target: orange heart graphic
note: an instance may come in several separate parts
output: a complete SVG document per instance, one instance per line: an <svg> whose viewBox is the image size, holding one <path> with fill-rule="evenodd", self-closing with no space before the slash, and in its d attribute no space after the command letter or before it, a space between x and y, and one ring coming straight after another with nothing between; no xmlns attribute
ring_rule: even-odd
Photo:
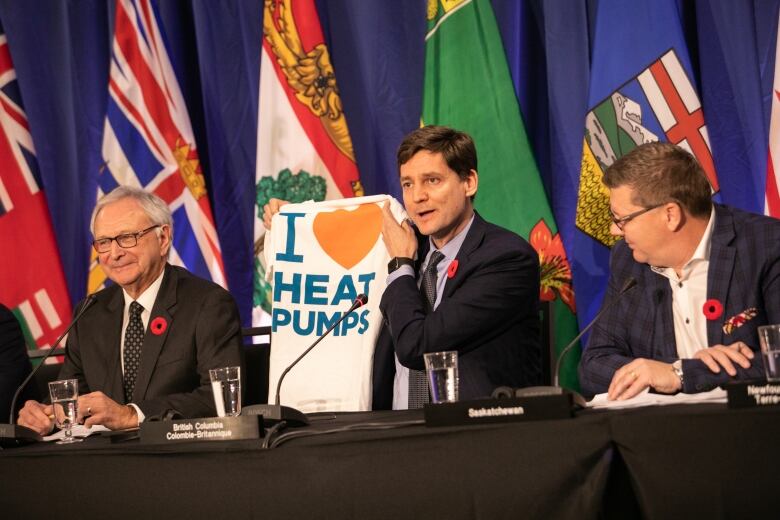
<svg viewBox="0 0 780 520"><path fill-rule="evenodd" d="M327 213L319 213L313 220L313 232L322 249L337 263L346 269L350 269L362 260L373 248L381 232L382 220L381 210L378 205L371 203L361 205L353 210L338 210Z"/></svg>

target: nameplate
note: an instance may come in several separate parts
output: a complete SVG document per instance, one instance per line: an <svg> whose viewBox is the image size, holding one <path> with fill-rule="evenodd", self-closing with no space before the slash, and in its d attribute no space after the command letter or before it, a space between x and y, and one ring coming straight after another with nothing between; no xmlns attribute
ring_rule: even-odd
<svg viewBox="0 0 780 520"><path fill-rule="evenodd" d="M528 397L519 397L479 400L451 403L425 404L424 409L426 426L432 427L462 425L560 419L573 418L573 406L571 393L564 393L559 395L552 395Z"/></svg>
<svg viewBox="0 0 780 520"><path fill-rule="evenodd" d="M745 408L761 406L772 406L780 404L780 383L768 383L765 381L757 381L753 382L736 382L725 385L727 392L728 408Z"/></svg>
<svg viewBox="0 0 780 520"><path fill-rule="evenodd" d="M140 426L140 437L141 443L154 444L163 444L189 442L239 440L260 438L262 434L262 416L240 416L239 417L209 418L143 422Z"/></svg>

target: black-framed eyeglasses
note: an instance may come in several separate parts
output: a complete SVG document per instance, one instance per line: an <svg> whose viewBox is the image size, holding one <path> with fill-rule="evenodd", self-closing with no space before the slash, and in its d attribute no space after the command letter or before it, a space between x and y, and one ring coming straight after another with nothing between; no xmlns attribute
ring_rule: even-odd
<svg viewBox="0 0 780 520"><path fill-rule="evenodd" d="M635 212L629 214L625 216L618 218L615 217L614 214L610 213L610 216L613 223L622 231L627 223L641 215L659 207L665 203L660 203L650 207L644 208Z"/></svg>
<svg viewBox="0 0 780 520"><path fill-rule="evenodd" d="M99 253L109 252L111 248L111 242L116 241L119 246L123 248L131 248L136 246L139 238L146 234L150 231L162 226L158 224L149 227L143 230L133 233L127 233L118 235L114 237L109 237L97 239L92 242L93 248Z"/></svg>

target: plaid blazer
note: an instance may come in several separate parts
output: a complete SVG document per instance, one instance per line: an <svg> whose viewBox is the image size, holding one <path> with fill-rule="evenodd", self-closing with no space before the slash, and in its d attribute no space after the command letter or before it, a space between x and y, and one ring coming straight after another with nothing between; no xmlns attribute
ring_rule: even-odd
<svg viewBox="0 0 780 520"><path fill-rule="evenodd" d="M707 300L716 299L723 305L723 311L720 316L707 322L707 334L709 346L743 341L757 353L749 369L736 366L737 374L733 379L723 370L717 374L711 372L701 360L683 359L684 384L683 392L690 393L708 391L729 381L763 377L763 365L757 333L757 326L780 322L780 220L750 213L716 204L707 282ZM590 395L606 392L616 370L636 358L647 358L671 363L678 359L674 329L671 288L668 279L652 271L648 265L636 262L625 243L621 240L613 247L610 263L610 279L602 307L612 301L628 278L635 277L638 285L627 292L595 325L579 367L580 381L583 394ZM755 316L745 320L733 319L751 308L756 310Z"/></svg>

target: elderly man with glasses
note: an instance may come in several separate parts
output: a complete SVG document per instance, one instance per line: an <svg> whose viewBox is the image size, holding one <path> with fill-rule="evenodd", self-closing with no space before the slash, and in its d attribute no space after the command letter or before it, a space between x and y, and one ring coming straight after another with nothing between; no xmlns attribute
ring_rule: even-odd
<svg viewBox="0 0 780 520"><path fill-rule="evenodd" d="M115 284L94 294L94 301L68 335L66 357L58 379L79 379L78 416L88 425L101 424L111 429L133 428L146 418L175 413L187 418L215 416L215 409L208 371L212 368L242 365L240 323L236 305L229 293L214 283L196 277L184 269L167 264L172 238L172 217L167 204L158 197L141 189L121 186L99 200L92 215L93 244L103 271ZM28 400L19 414L19 423L43 434L53 429L51 406Z"/></svg>
<svg viewBox="0 0 780 520"><path fill-rule="evenodd" d="M730 381L764 377L756 327L769 323L780 323L780 221L711 202L711 188L702 169L693 156L681 148L667 143L643 144L616 161L606 171L603 181L610 191L611 234L624 238L612 248L610 278L603 307L618 299L595 326L580 363L580 381L585 395L607 393L609 399L626 400L649 388L658 393L704 392ZM636 287L618 295L631 277L637 281Z"/></svg>

